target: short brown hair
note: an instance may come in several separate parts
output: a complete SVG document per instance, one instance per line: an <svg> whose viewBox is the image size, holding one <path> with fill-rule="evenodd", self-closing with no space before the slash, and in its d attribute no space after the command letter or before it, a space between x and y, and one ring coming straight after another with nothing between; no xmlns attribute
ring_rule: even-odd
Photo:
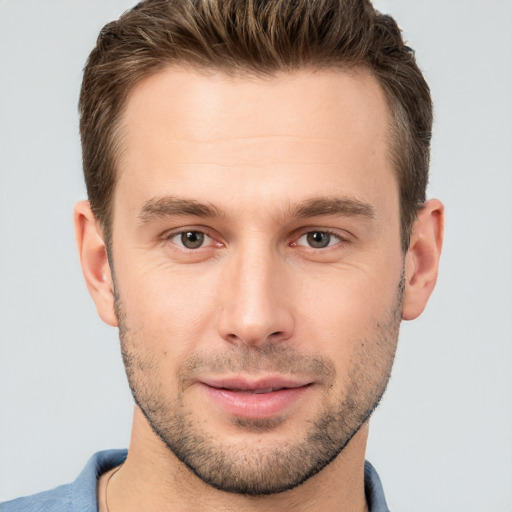
<svg viewBox="0 0 512 512"><path fill-rule="evenodd" d="M138 82L172 64L181 63L205 69L215 69L232 74L252 73L269 76L277 72L307 68L322 69L364 67L376 77L385 92L392 114L390 149L400 189L401 231L403 251L408 249L411 227L418 210L424 204L428 175L432 119L432 105L428 85L416 64L413 51L405 45L396 22L390 17L375 10L369 0L145 0L103 28L86 64L79 103L84 175L92 210L102 226L108 243L111 237L112 201L116 180L116 160L119 155L119 124L129 93Z"/></svg>

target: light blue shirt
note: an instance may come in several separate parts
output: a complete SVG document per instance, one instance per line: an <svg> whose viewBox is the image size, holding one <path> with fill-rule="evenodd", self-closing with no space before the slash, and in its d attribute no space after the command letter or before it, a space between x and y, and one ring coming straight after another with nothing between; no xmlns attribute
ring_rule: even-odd
<svg viewBox="0 0 512 512"><path fill-rule="evenodd" d="M98 479L103 473L123 463L127 455L127 450L109 450L100 452L92 456L78 477L73 483L60 486L52 490L6 502L0 504L0 512L98 512L97 496L96 495ZM365 462L365 490L370 512L389 512L385 499L381 483L377 472L369 462Z"/></svg>

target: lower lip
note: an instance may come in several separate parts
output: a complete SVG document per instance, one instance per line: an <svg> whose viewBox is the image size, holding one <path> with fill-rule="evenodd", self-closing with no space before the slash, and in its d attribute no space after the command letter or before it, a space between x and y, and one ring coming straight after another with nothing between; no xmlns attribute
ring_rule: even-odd
<svg viewBox="0 0 512 512"><path fill-rule="evenodd" d="M251 419L263 419L272 417L283 413L288 408L299 401L302 396L310 386L308 385L295 388L288 388L260 394L216 388L206 385L202 385L213 402L225 411L236 416Z"/></svg>

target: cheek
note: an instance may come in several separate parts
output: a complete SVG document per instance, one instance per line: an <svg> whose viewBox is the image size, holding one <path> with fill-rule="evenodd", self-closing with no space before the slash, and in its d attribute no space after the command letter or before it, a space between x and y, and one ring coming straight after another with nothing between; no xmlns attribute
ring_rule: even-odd
<svg viewBox="0 0 512 512"><path fill-rule="evenodd" d="M388 324L396 307L400 273L398 268L383 279L382 275L354 270L330 274L329 278L318 281L312 286L302 286L302 317L308 321L301 323L307 331L305 338L317 341L317 350L328 351L333 359L346 361L350 359L358 344L366 339L375 337L384 324Z"/></svg>
<svg viewBox="0 0 512 512"><path fill-rule="evenodd" d="M309 290L305 290L305 304L311 310L311 314L320 322L326 323L326 327L331 324L335 324L339 322L351 324L357 324L361 320L370 318L376 307L382 307L384 291L371 279L351 277L345 273L337 278L332 275L330 279L316 283Z"/></svg>
<svg viewBox="0 0 512 512"><path fill-rule="evenodd" d="M138 267L133 269L128 266L122 269L124 273L119 275L117 281L121 283L118 289L119 296L132 343L142 342L140 349L157 355L165 360L169 357L180 361L205 335L205 327L211 323L211 309L214 298L213 288L205 283L200 276L170 270Z"/></svg>

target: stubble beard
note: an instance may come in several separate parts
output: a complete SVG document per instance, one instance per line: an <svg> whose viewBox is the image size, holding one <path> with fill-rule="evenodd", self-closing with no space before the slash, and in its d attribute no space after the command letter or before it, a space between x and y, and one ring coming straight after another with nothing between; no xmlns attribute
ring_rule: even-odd
<svg viewBox="0 0 512 512"><path fill-rule="evenodd" d="M159 362L147 355L142 355L134 348L143 346L130 330L118 296L115 302L123 358L132 395L155 433L175 456L206 484L223 491L251 496L263 496L287 491L301 484L319 472L336 458L371 415L381 400L389 380L398 338L403 290L403 278L398 289L396 302L383 320L377 322L372 334L358 341L345 389L338 391L339 397L335 401L331 395L337 379L335 368L331 361L298 352L283 344L268 344L258 348L242 346L222 354L193 355L181 365L177 375L179 392L171 400L161 392L162 385L153 379ZM305 425L303 438L279 443L266 443L265 436L278 428L284 420L278 417L265 420L233 419L232 424L239 432L254 434L255 444L235 442L214 437L207 430L184 401L184 384L200 368L218 371L256 372L261 370L285 372L289 375L315 374L321 376L326 399L324 408Z"/></svg>

